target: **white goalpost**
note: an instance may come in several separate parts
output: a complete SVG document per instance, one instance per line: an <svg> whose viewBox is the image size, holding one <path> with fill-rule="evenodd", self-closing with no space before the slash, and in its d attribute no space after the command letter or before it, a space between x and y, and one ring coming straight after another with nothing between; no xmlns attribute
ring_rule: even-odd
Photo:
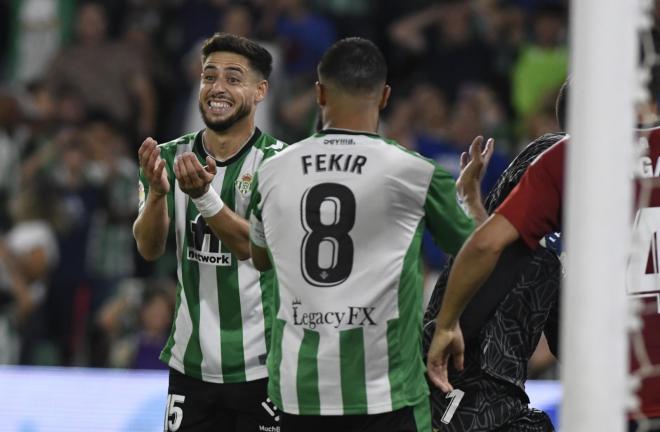
<svg viewBox="0 0 660 432"><path fill-rule="evenodd" d="M632 182L634 107L638 53L637 30L642 14L641 0L573 0L570 5L571 45L571 88L569 96L569 130L571 140L568 151L564 222L567 256L567 276L561 300L562 313L561 374L563 393L560 424L562 432L616 432L626 430L626 405L630 392L628 388L627 302L625 292L625 269L630 241L630 228L632 212Z"/></svg>

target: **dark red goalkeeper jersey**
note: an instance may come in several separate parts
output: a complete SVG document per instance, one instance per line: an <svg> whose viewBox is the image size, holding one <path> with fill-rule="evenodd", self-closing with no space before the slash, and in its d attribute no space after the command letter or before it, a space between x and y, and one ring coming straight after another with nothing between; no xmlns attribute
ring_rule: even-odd
<svg viewBox="0 0 660 432"><path fill-rule="evenodd" d="M660 366L660 260L658 256L658 240L660 229L660 128L639 130L640 143L649 146L637 162L636 179L636 200L638 209L635 216L635 242L627 273L627 291L629 295L641 298L645 306L643 314L643 336L645 348L651 364ZM548 149L528 168L521 181L496 211L510 222L516 229L525 243L532 249L536 249L543 236L562 229L562 201L564 193L564 164L568 138L565 138ZM660 417L660 377L644 377L638 394L642 404L642 412L649 417ZM636 355L631 354L631 367L633 371L639 371L640 363ZM648 189L642 187L646 182Z"/></svg>

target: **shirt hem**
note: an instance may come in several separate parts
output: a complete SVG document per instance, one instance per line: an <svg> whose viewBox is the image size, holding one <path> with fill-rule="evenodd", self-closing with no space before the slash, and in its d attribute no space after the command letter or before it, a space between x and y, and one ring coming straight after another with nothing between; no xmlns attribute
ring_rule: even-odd
<svg viewBox="0 0 660 432"><path fill-rule="evenodd" d="M383 404L357 405L347 406L331 407L323 406L322 410L324 414L319 414L320 411L318 406L309 406L299 405L297 413L288 410L282 409L282 411L288 414L301 415L326 416L345 415L373 415L396 411L403 408L416 406L428 398L429 393L423 393L413 398L409 398L391 403Z"/></svg>
<svg viewBox="0 0 660 432"><path fill-rule="evenodd" d="M197 379L206 382L216 383L220 384L225 383L233 383L248 382L263 379L268 377L268 374L266 366L262 366L245 371L245 373L231 374L204 374L190 373L185 371L185 366L180 362L172 357L169 362L164 362L161 356L161 360L170 367L183 374ZM245 377L249 374L249 378Z"/></svg>

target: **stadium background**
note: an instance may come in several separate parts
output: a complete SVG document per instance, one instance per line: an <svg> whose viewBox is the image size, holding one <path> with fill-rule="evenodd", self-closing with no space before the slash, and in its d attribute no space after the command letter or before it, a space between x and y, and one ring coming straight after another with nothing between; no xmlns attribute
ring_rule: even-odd
<svg viewBox="0 0 660 432"><path fill-rule="evenodd" d="M218 30L239 34L261 41L274 55L275 65L267 101L259 107L258 126L289 143L305 137L315 126L317 113L313 91L315 67L323 51L339 38L356 35L371 38L386 53L393 99L381 118L382 133L435 160L457 175L459 155L477 134L495 137L497 152L483 185L486 191L518 150L532 138L557 129L554 114L554 98L567 73L567 0L405 0L104 0L4 0L0 4L0 364L100 367L138 369L165 368L156 358L168 334L174 300L176 258L170 254L151 264L138 257L130 229L137 212L137 148L147 135L162 143L203 127L197 108L200 42ZM546 350L540 349L531 365L530 377L556 378L556 371ZM425 254L429 286L445 260L441 253L426 241Z"/></svg>

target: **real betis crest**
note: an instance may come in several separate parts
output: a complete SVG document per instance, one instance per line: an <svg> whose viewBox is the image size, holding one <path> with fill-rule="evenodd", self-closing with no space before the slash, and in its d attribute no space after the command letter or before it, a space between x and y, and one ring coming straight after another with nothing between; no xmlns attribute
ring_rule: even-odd
<svg viewBox="0 0 660 432"><path fill-rule="evenodd" d="M251 184L253 178L251 174L247 173L242 176L236 180L235 185L236 183L236 188L241 195L246 196L250 191Z"/></svg>

